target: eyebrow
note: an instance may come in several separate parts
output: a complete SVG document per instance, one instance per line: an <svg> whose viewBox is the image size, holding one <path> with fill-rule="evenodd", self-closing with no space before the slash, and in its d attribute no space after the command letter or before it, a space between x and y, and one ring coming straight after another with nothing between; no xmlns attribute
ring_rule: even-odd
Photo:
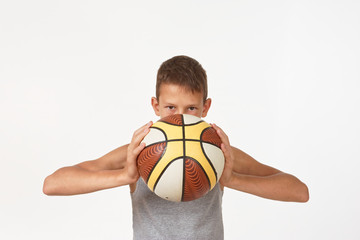
<svg viewBox="0 0 360 240"><path fill-rule="evenodd" d="M199 105L194 103L194 104L185 105L185 107L198 107ZM178 105L173 103L167 102L165 102L164 105L167 106L169 105L176 106Z"/></svg>
<svg viewBox="0 0 360 240"><path fill-rule="evenodd" d="M169 102L165 102L164 105L177 105Z"/></svg>

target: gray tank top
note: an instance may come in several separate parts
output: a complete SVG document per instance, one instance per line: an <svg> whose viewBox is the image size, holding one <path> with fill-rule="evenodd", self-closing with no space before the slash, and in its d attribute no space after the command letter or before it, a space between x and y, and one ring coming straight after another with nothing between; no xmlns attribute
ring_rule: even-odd
<svg viewBox="0 0 360 240"><path fill-rule="evenodd" d="M215 240L224 239L224 233L222 215L222 200L223 192L218 184L206 195L198 199L187 202L173 202L162 199L148 189L142 178L139 178L136 189L131 195L133 212L133 237L137 240L149 239L153 240L164 239L182 239L204 239Z"/></svg>

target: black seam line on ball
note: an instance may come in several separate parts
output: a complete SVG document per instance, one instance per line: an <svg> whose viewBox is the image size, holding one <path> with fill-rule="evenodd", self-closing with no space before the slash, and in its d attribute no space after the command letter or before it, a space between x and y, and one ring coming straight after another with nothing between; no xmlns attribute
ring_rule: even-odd
<svg viewBox="0 0 360 240"><path fill-rule="evenodd" d="M147 147L149 147L153 145L165 142L169 143L170 142L176 142L176 141L180 142L184 140L186 143L186 141L199 142L202 144L205 143L212 145L218 148L221 148L216 145L216 144L209 142L201 140L193 139L170 139L172 140L167 140L163 141L155 142L146 146Z"/></svg>
<svg viewBox="0 0 360 240"><path fill-rule="evenodd" d="M165 137L165 141L158 142L157 143L153 143L145 147L149 147L151 146L159 143L163 143L165 142L165 145L163 149L164 149L160 157L159 157L149 173L149 174L146 180L146 182L147 184L153 172L157 165L163 157L166 151L168 143L168 139L166 134L164 130L160 128L156 127L149 127L152 128L160 130L163 133Z"/></svg>
<svg viewBox="0 0 360 240"><path fill-rule="evenodd" d="M179 126L179 124L167 122L162 120L157 121L159 122L163 122L162 123L170 125L175 126L181 127L182 125L181 123Z"/></svg>
<svg viewBox="0 0 360 240"><path fill-rule="evenodd" d="M166 143L164 147L164 151L163 149L161 156L159 157L149 173L147 180L146 178L146 182L147 184L154 170L163 157L165 154L167 148L168 142L165 142ZM164 143L164 142L160 142L163 143Z"/></svg>
<svg viewBox="0 0 360 240"><path fill-rule="evenodd" d="M183 125L185 126L191 126L196 125L202 122L205 122L202 120L199 121L194 123L186 124Z"/></svg>
<svg viewBox="0 0 360 240"><path fill-rule="evenodd" d="M161 122L169 125L181 127L184 126L191 126L196 125L202 122L204 122L204 120L200 120L197 122L188 124L184 124L184 122L183 120L181 125L179 125L175 123L171 123L161 120L157 121L160 122ZM183 119L183 116L182 117Z"/></svg>
<svg viewBox="0 0 360 240"><path fill-rule="evenodd" d="M213 170L215 174L216 179L216 183L218 180L217 172L216 170L212 163L212 162L209 157L208 157L204 148L204 146L205 145L201 144L200 143L202 151L205 157L209 163ZM205 129L204 128L200 135L200 138L201 140L204 133L208 128ZM213 144L211 145L215 145L218 149L219 147L217 145ZM221 148L220 149L221 151Z"/></svg>
<svg viewBox="0 0 360 240"><path fill-rule="evenodd" d="M182 186L181 201L183 201L184 193L185 177L185 159L186 153L185 136L185 126L184 117L185 116L181 115L182 121L182 134L183 150L183 172L182 176L183 176Z"/></svg>

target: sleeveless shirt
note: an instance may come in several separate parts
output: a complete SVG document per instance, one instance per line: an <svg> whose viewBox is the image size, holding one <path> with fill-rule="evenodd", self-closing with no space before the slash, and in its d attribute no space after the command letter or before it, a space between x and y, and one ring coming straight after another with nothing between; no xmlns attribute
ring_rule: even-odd
<svg viewBox="0 0 360 240"><path fill-rule="evenodd" d="M174 240L179 239L196 239L219 240L224 238L224 233L222 215L222 200L223 192L218 184L208 193L204 196L195 200L187 202L172 202L159 197L149 189L143 180L139 178L135 191L131 194L133 213L133 239L137 240L150 239L170 239Z"/></svg>

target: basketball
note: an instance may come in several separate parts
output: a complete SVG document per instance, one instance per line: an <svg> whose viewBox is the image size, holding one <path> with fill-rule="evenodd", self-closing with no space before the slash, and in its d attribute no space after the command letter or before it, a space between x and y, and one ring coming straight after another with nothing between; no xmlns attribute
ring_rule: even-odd
<svg viewBox="0 0 360 240"><path fill-rule="evenodd" d="M216 184L220 179L224 166L225 159L221 147L221 141L215 130L207 123L200 118L192 115L181 114L177 114L163 118L156 122L150 127L150 131L143 140L146 146L139 155L137 159L137 164L140 175L151 191L160 197L167 200L178 202L192 201L201 197L208 193Z"/></svg>

